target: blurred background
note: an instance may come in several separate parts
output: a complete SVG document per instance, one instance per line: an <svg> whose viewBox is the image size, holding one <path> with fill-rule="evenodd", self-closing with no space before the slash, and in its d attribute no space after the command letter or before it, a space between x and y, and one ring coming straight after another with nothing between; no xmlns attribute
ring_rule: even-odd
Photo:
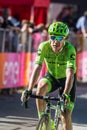
<svg viewBox="0 0 87 130"><path fill-rule="evenodd" d="M28 116L27 112L25 112L24 108L22 111L20 100L20 96L21 92L25 89L28 83L34 66L34 62L37 50L38 47L40 43L49 39L49 37L47 31L50 24L54 21L63 21L69 26L70 32L68 39L74 46L76 50L77 56L76 54L76 59L77 71L76 75L77 79L77 103L74 114L73 118L73 122L75 122L78 124L83 120L82 124L86 124L85 112L87 103L87 90L87 39L87 1L82 2L84 1L75 0L77 1L67 0L43 0L45 1L39 0L20 0L16 1L8 0L2 1L4 0L0 0L0 60L0 99L1 113L0 111L1 117L5 118L13 113L14 112L16 117L20 111L19 117L20 115L23 116L23 115ZM41 73L39 78L40 78L44 75L46 71L46 67L44 62ZM84 112L76 118L75 114L76 115L79 107L79 113ZM16 109L17 111L15 112L15 106L13 105L18 105L18 109ZM37 115L35 115L31 112L31 116L37 117ZM1 130L4 128L2 126ZM83 117L81 121L80 119ZM84 130L83 127L82 130ZM14 101L15 103L12 102ZM32 101L31 104L33 103ZM86 105L83 104L85 103Z"/></svg>

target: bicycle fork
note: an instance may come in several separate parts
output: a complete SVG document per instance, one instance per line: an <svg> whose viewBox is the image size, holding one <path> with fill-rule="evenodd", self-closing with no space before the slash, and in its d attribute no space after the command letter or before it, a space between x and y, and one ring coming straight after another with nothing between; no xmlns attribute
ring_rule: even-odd
<svg viewBox="0 0 87 130"><path fill-rule="evenodd" d="M47 101L45 112L45 113L48 117L48 129L51 130L51 110L50 105L51 107L50 101Z"/></svg>
<svg viewBox="0 0 87 130"><path fill-rule="evenodd" d="M61 119L61 113L60 106L58 104L56 107L54 119L55 127L56 129L59 122Z"/></svg>

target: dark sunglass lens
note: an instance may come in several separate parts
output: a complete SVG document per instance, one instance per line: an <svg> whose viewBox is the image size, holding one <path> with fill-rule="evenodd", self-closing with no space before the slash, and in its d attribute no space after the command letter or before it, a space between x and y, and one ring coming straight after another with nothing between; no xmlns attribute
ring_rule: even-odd
<svg viewBox="0 0 87 130"><path fill-rule="evenodd" d="M55 36L51 36L51 39L54 40L55 40Z"/></svg>

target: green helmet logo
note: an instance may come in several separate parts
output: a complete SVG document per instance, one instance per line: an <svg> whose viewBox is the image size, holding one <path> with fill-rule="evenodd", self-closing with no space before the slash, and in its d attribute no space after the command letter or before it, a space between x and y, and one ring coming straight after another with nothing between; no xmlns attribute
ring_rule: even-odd
<svg viewBox="0 0 87 130"><path fill-rule="evenodd" d="M51 35L60 35L66 37L69 35L69 29L67 25L65 23L61 22L54 22L49 26L48 31L48 33Z"/></svg>

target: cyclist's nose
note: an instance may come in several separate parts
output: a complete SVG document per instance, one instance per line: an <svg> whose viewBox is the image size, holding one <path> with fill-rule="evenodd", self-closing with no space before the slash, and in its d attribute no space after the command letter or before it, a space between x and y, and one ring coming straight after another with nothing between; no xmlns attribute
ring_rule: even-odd
<svg viewBox="0 0 87 130"><path fill-rule="evenodd" d="M57 45L61 43L57 40L55 40L53 44L55 45L56 43Z"/></svg>

